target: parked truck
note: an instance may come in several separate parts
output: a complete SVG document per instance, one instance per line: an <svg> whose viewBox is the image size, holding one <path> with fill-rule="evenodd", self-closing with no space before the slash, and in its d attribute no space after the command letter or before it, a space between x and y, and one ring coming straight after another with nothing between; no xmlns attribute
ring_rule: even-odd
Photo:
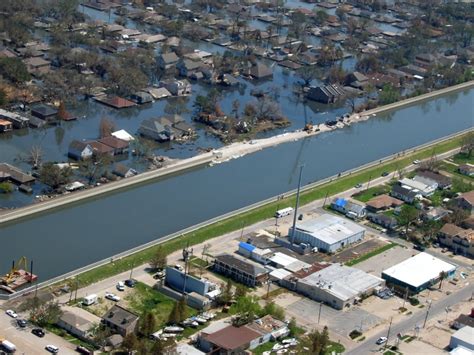
<svg viewBox="0 0 474 355"><path fill-rule="evenodd" d="M85 296L82 301L83 305L88 306L94 304L97 300L98 296L95 294L90 294L92 295Z"/></svg>
<svg viewBox="0 0 474 355"><path fill-rule="evenodd" d="M11 342L7 340L3 339L0 338L0 349L8 353L14 353L16 350L16 346Z"/></svg>

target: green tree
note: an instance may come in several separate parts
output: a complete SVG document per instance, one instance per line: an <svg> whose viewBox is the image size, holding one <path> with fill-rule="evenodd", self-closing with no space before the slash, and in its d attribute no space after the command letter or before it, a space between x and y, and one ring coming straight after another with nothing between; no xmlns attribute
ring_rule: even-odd
<svg viewBox="0 0 474 355"><path fill-rule="evenodd" d="M177 306L178 308L179 322L181 322L188 318L187 311L187 304L186 299L184 296L178 301Z"/></svg>
<svg viewBox="0 0 474 355"><path fill-rule="evenodd" d="M288 328L290 332L289 336L295 337L294 336L298 335L298 331L299 329L297 325L295 317L292 317L289 322L288 324Z"/></svg>
<svg viewBox="0 0 474 355"><path fill-rule="evenodd" d="M275 318L280 320L284 320L285 318L285 312L283 308L277 305L272 301L271 302L267 302L262 311L261 316L269 314L273 316Z"/></svg>
<svg viewBox="0 0 474 355"><path fill-rule="evenodd" d="M400 214L399 214L397 219L399 224L405 227L405 233L408 234L408 230L410 225L419 218L419 211L413 206L411 206L406 204L401 207L401 209Z"/></svg>
<svg viewBox="0 0 474 355"><path fill-rule="evenodd" d="M4 88L0 89L0 107L6 105L8 102L7 94L6 93L4 89L2 89Z"/></svg>
<svg viewBox="0 0 474 355"><path fill-rule="evenodd" d="M68 167L60 168L55 164L51 162L47 162L42 165L39 173L41 182L49 186L54 189L56 189L63 185L68 184L71 180L72 174L72 170Z"/></svg>
<svg viewBox="0 0 474 355"><path fill-rule="evenodd" d="M254 296L247 296L245 297L241 297L237 299L235 304L231 308L231 313L234 314L244 315L248 321L252 321L262 314L262 309L258 302L258 299Z"/></svg>
<svg viewBox="0 0 474 355"><path fill-rule="evenodd" d="M131 352L137 349L139 344L139 342L137 336L133 333L131 333L124 337L121 347L122 346L123 349L129 352Z"/></svg>
<svg viewBox="0 0 474 355"><path fill-rule="evenodd" d="M247 289L244 285L240 284L239 283L236 287L235 293L234 297L237 299L241 297L245 297L247 294Z"/></svg>
<svg viewBox="0 0 474 355"><path fill-rule="evenodd" d="M400 97L400 92L390 84L385 84L382 89L382 90L379 95L379 100L378 100L381 105L385 105L393 103L399 101Z"/></svg>
<svg viewBox="0 0 474 355"><path fill-rule="evenodd" d="M162 246L159 246L156 250L152 257L150 261L150 266L154 269L163 269L166 267L167 263L167 256L165 251Z"/></svg>
<svg viewBox="0 0 474 355"><path fill-rule="evenodd" d="M21 307L22 311L29 311L29 317L31 321L39 326L44 327L44 326L56 324L63 312L62 312L61 308L57 302L49 301L51 302L46 302L37 297L34 297L24 302Z"/></svg>
<svg viewBox="0 0 474 355"><path fill-rule="evenodd" d="M439 289L441 290L443 282L443 280L447 278L448 274L444 271L441 271L439 275L440 282L439 285Z"/></svg>
<svg viewBox="0 0 474 355"><path fill-rule="evenodd" d="M4 182L0 183L0 193L9 193L13 192L14 188L12 184L8 182Z"/></svg>
<svg viewBox="0 0 474 355"><path fill-rule="evenodd" d="M321 332L314 330L302 339L301 340L297 352L299 354L326 355L326 349L329 343L328 327L324 327L323 331Z"/></svg>
<svg viewBox="0 0 474 355"><path fill-rule="evenodd" d="M225 305L229 304L232 300L233 296L232 291L232 282L229 280L226 281L228 282L224 285L225 284L221 284L221 289L222 291L220 295L219 294L218 303L221 305Z"/></svg>
<svg viewBox="0 0 474 355"><path fill-rule="evenodd" d="M470 132L470 133L463 137L461 144L461 152L467 155L468 158L471 158L472 155L474 150L474 133L472 132Z"/></svg>
<svg viewBox="0 0 474 355"><path fill-rule="evenodd" d="M22 83L30 80L31 78L26 66L19 58L0 58L0 75L1 75L8 80L14 83Z"/></svg>
<svg viewBox="0 0 474 355"><path fill-rule="evenodd" d="M156 319L152 312L148 311L147 311L145 315L141 318L140 330L143 335L147 337L151 335L155 331L156 325Z"/></svg>
<svg viewBox="0 0 474 355"><path fill-rule="evenodd" d="M179 323L179 312L177 302L175 302L171 311L168 317L168 324L174 325Z"/></svg>

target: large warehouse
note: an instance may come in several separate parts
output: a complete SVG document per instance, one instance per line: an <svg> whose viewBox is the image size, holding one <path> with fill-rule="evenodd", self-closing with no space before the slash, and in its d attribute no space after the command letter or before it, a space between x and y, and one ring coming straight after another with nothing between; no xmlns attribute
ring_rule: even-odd
<svg viewBox="0 0 474 355"><path fill-rule="evenodd" d="M301 223L297 223L296 227L295 240L296 243L306 243L322 251L329 252L334 252L341 248L363 239L365 233L365 229L357 224L340 217L328 214L324 214L318 217ZM290 228L289 233L291 239L293 228Z"/></svg>
<svg viewBox="0 0 474 355"><path fill-rule="evenodd" d="M372 294L375 289L384 285L384 280L355 268L344 266L340 264L333 264L296 281L296 291L308 297L317 301L323 302L337 309L342 309L353 304L364 295L368 296Z"/></svg>
<svg viewBox="0 0 474 355"><path fill-rule="evenodd" d="M420 253L382 272L382 278L386 280L387 284L393 285L398 291L403 292L407 289L412 293L417 293L439 282L441 274L444 272L447 278L454 276L456 266L439 259L427 253Z"/></svg>

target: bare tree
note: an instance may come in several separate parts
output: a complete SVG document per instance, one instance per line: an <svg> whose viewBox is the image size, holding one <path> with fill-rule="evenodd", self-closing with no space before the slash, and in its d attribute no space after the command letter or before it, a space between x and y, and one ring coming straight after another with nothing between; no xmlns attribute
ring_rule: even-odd
<svg viewBox="0 0 474 355"><path fill-rule="evenodd" d="M115 125L110 119L106 117L102 117L100 122L99 131L100 137L103 138L111 135L114 130L116 129Z"/></svg>
<svg viewBox="0 0 474 355"><path fill-rule="evenodd" d="M42 160L43 156L43 151L40 146L32 146L28 155L27 160L30 165L32 165L33 169L34 169L38 168Z"/></svg>

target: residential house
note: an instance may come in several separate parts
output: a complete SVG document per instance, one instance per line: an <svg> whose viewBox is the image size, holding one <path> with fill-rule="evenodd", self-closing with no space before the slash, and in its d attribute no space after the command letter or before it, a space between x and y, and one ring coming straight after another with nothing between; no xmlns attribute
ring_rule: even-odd
<svg viewBox="0 0 474 355"><path fill-rule="evenodd" d="M474 176L474 165L470 164L462 164L464 165L459 165L458 169L459 173L468 176Z"/></svg>
<svg viewBox="0 0 474 355"><path fill-rule="evenodd" d="M28 72L34 75L43 74L49 73L50 69L51 62L40 57L31 57L23 60L27 68Z"/></svg>
<svg viewBox="0 0 474 355"><path fill-rule="evenodd" d="M102 323L112 331L112 332L117 333L124 337L128 335L136 332L137 327L139 319L138 315L118 305L114 305L102 318Z"/></svg>
<svg viewBox="0 0 474 355"><path fill-rule="evenodd" d="M368 85L369 83L369 78L363 74L357 71L356 71L347 75L345 79L345 84L353 87L358 89L362 89Z"/></svg>
<svg viewBox="0 0 474 355"><path fill-rule="evenodd" d="M271 68L266 65L262 63L258 62L250 67L247 72L246 74L254 78L255 79L262 79L269 78L273 76L273 72Z"/></svg>
<svg viewBox="0 0 474 355"><path fill-rule="evenodd" d="M434 181L430 179L425 179L424 178L425 182L418 181L421 179L416 180L414 179L404 178L400 180L399 179L399 184L416 192L424 197L428 197L430 196L437 190L438 186L437 182Z"/></svg>
<svg viewBox="0 0 474 355"><path fill-rule="evenodd" d="M131 100L137 103L138 104L144 104L153 102L153 98L149 93L142 91L140 91L135 93L130 96Z"/></svg>
<svg viewBox="0 0 474 355"><path fill-rule="evenodd" d="M459 207L463 209L467 210L472 214L474 211L474 190L469 192L461 194L456 200Z"/></svg>
<svg viewBox="0 0 474 355"><path fill-rule="evenodd" d="M94 150L92 146L89 143L77 140L73 140L70 144L68 150L68 156L74 159L79 160L83 160L92 157Z"/></svg>
<svg viewBox="0 0 474 355"><path fill-rule="evenodd" d="M228 254L223 254L216 256L214 266L215 271L231 278L246 285L253 287L263 284L268 280L268 271L260 266L252 262L240 259Z"/></svg>
<svg viewBox="0 0 474 355"><path fill-rule="evenodd" d="M315 87L311 87L308 92L307 97L312 100L328 104L330 103L334 103L342 99L345 95L344 90L340 86L333 84L335 85L330 85Z"/></svg>
<svg viewBox="0 0 474 355"><path fill-rule="evenodd" d="M162 117L160 118L156 118L145 120L142 122L138 130L138 132L141 136L161 142L170 141L175 139L175 131L172 127L169 121L168 121Z"/></svg>
<svg viewBox="0 0 474 355"><path fill-rule="evenodd" d="M13 129L13 125L10 121L3 119L0 118L0 133L5 132L11 131Z"/></svg>
<svg viewBox="0 0 474 355"><path fill-rule="evenodd" d="M113 155L118 155L128 153L129 146L129 142L115 137L116 136L108 136L101 139L97 141L108 146L112 148L113 150Z"/></svg>
<svg viewBox="0 0 474 355"><path fill-rule="evenodd" d="M246 327L255 331L261 335L252 341L249 346L250 349L253 349L259 346L272 340L276 340L280 338L286 337L290 331L286 323L280 320L274 318L270 315L266 315L246 325Z"/></svg>
<svg viewBox="0 0 474 355"><path fill-rule="evenodd" d="M87 341L91 340L93 337L93 332L96 327L100 324L101 319L95 315L83 309L76 307L62 306L62 314L59 319L57 323L58 326L63 329L82 340Z"/></svg>
<svg viewBox="0 0 474 355"><path fill-rule="evenodd" d="M437 183L438 184L438 188L442 190L450 188L452 184L452 179L449 177L445 175L427 170L423 170L425 171L418 171L416 177L415 175L414 180L418 180L425 183L428 183L427 179L426 181L420 178L428 179Z"/></svg>
<svg viewBox="0 0 474 355"><path fill-rule="evenodd" d="M7 163L0 163L0 173L2 177L3 180L7 179L18 185L27 184L35 181L35 177L24 172L16 167L11 165Z"/></svg>
<svg viewBox="0 0 474 355"><path fill-rule="evenodd" d="M392 230L396 228L398 225L396 218L382 214L370 213L367 218L372 222L383 227L384 228Z"/></svg>
<svg viewBox="0 0 474 355"><path fill-rule="evenodd" d="M474 229L464 229L450 223L444 225L438 233L438 240L441 245L447 247L457 254L464 255L473 258L474 256Z"/></svg>
<svg viewBox="0 0 474 355"><path fill-rule="evenodd" d="M221 329L211 333L201 332L199 336L199 347L204 351L209 354L229 355L246 354L245 350L249 348L252 341L260 337L260 333L245 326L238 327L230 325Z"/></svg>
<svg viewBox="0 0 474 355"><path fill-rule="evenodd" d="M56 119L56 116L58 112L58 110L48 105L42 104L36 104L38 105L34 105L31 109L31 114L34 116L46 121L52 121Z"/></svg>
<svg viewBox="0 0 474 355"><path fill-rule="evenodd" d="M172 95L177 96L181 96L190 95L191 93L192 87L190 83L185 79L181 80L177 80L171 79L171 80L160 81L160 87L163 87L167 89Z"/></svg>
<svg viewBox="0 0 474 355"><path fill-rule="evenodd" d="M371 212L378 212L389 209L390 208L395 208L401 206L404 202L398 199L393 197L386 194L385 194L374 197L366 203L366 209Z"/></svg>
<svg viewBox="0 0 474 355"><path fill-rule="evenodd" d="M114 154L114 148L108 145L101 143L102 142L92 140L87 142L93 149L93 155L98 156L107 156L105 155L113 156Z"/></svg>
<svg viewBox="0 0 474 355"><path fill-rule="evenodd" d="M427 210L429 211L424 211L422 215L423 219L430 221L438 221L442 219L452 213L450 210L445 209L441 207L434 207Z"/></svg>
<svg viewBox="0 0 474 355"><path fill-rule="evenodd" d="M399 68L399 70L412 75L416 75L422 77L426 76L427 72L428 73L427 69L411 64L410 64L403 67Z"/></svg>
<svg viewBox="0 0 474 355"><path fill-rule="evenodd" d="M165 87L161 87L159 88L151 88L147 89L148 93L156 100L164 98L171 96L171 94Z"/></svg>
<svg viewBox="0 0 474 355"><path fill-rule="evenodd" d="M158 59L158 63L159 67L163 70L166 70L171 69L175 67L179 60L179 57L173 52L167 52L169 53L164 53L159 56Z"/></svg>
<svg viewBox="0 0 474 355"><path fill-rule="evenodd" d="M331 205L331 208L346 215L348 217L354 219L358 219L366 217L366 211L365 206L343 198L335 198Z"/></svg>
<svg viewBox="0 0 474 355"><path fill-rule="evenodd" d="M23 128L28 127L29 123L29 118L25 117L22 116L16 113L4 110L5 109L0 109L0 118L2 118L12 123L14 128Z"/></svg>
<svg viewBox="0 0 474 355"><path fill-rule="evenodd" d="M101 97L95 97L94 99L99 102L108 106L118 109L126 108L131 107L136 105L136 103L121 97L115 96L109 97L103 96L99 96Z"/></svg>
<svg viewBox="0 0 474 355"><path fill-rule="evenodd" d="M422 53L424 54L419 54L415 56L415 64L419 66L424 68L428 68L437 64L437 57L434 55L430 53Z"/></svg>
<svg viewBox="0 0 474 355"><path fill-rule="evenodd" d="M176 66L179 72L179 75L190 78L194 75L196 75L200 70L200 68L205 64L203 63L204 62L187 59L181 59L177 64Z"/></svg>
<svg viewBox="0 0 474 355"><path fill-rule="evenodd" d="M134 176L138 174L138 173L136 170L126 166L122 164L116 164L112 173L123 178L126 178Z"/></svg>
<svg viewBox="0 0 474 355"><path fill-rule="evenodd" d="M417 192L413 190L397 184L392 187L391 193L390 191L391 196L392 196L407 203L413 203L417 197L418 193Z"/></svg>

